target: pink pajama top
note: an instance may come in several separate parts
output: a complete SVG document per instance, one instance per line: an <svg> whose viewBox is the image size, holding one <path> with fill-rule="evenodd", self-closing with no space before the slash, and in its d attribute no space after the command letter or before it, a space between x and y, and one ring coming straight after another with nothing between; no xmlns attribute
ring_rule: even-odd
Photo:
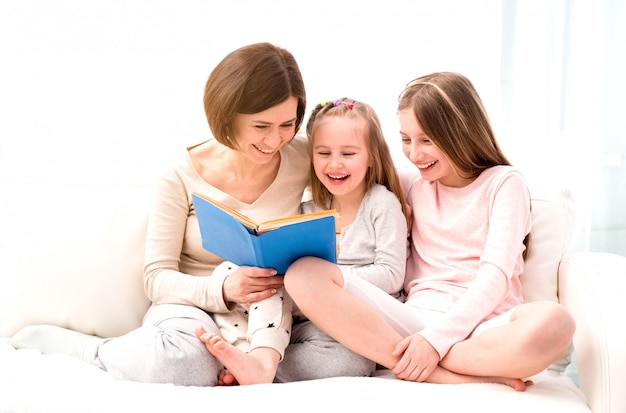
<svg viewBox="0 0 626 413"><path fill-rule="evenodd" d="M400 170L401 181L414 217L411 232L411 249L404 286L408 305L444 312L441 322L419 332L438 352L442 359L454 344L466 338L477 325L522 303L522 292L519 278L524 268L522 254L525 248L523 241L531 228L530 197L525 180L519 171L510 166L497 166L484 170L478 178L465 187L457 188L423 180L416 169Z"/></svg>

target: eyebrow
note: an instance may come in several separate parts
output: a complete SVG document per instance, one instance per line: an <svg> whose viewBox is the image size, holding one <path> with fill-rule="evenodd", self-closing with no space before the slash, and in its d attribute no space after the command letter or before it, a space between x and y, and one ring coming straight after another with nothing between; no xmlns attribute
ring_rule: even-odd
<svg viewBox="0 0 626 413"><path fill-rule="evenodd" d="M343 145L338 149L342 150L351 149L356 150L361 149L361 146L357 145ZM327 148L331 148L327 145L314 145L313 149Z"/></svg>
<svg viewBox="0 0 626 413"><path fill-rule="evenodd" d="M261 120L251 120L252 123L254 123L266 125L270 125L273 123ZM280 122L280 124L284 124L294 122L297 120L297 117L295 117L291 119L283 122Z"/></svg>

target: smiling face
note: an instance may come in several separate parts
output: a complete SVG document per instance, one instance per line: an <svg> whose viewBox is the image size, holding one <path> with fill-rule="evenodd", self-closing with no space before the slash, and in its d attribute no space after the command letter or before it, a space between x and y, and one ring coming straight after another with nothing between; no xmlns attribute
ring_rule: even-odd
<svg viewBox="0 0 626 413"><path fill-rule="evenodd" d="M295 127L297 116L298 101L296 97L291 97L281 103L264 111L254 114L243 114L237 113L234 118L232 127L238 146L239 151L251 162L257 164L265 164L272 160L282 146L292 140L296 132Z"/></svg>
<svg viewBox="0 0 626 413"><path fill-rule="evenodd" d="M408 159L418 168L423 179L430 181L434 181L438 180L443 185L454 187L461 187L466 185L472 181L461 177L456 173L453 165L439 148L423 131L412 110L409 108L398 111L403 152Z"/></svg>
<svg viewBox="0 0 626 413"><path fill-rule="evenodd" d="M327 116L319 121L315 129L313 144L313 167L316 175L321 182L329 191L336 198L357 196L362 198L366 191L365 176L371 163L365 140L365 134L367 130L366 120L359 118L349 118L342 116Z"/></svg>

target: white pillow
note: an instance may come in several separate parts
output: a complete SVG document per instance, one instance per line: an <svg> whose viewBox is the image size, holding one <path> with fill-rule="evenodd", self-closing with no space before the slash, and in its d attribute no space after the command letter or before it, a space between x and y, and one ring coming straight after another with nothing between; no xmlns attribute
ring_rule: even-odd
<svg viewBox="0 0 626 413"><path fill-rule="evenodd" d="M144 293L142 280L149 188L127 185L92 186L78 185L34 185L2 184L0 188L0 300L0 336L11 336L24 326L32 324L52 324L103 337L119 336L139 326L149 303Z"/></svg>
<svg viewBox="0 0 626 413"><path fill-rule="evenodd" d="M532 213L531 240L531 247L526 259L524 274L520 277L525 302L544 300L558 302L558 268L561 260L568 248L571 240L575 220L574 201L570 190L566 188L556 189L540 189L531 187Z"/></svg>

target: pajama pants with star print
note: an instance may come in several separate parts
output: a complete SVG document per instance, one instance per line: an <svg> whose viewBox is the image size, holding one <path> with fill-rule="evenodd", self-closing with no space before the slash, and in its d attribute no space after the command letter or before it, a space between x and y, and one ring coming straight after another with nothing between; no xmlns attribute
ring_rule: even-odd
<svg viewBox="0 0 626 413"><path fill-rule="evenodd" d="M289 345L292 323L292 303L284 288L279 288L275 294L268 298L249 304L235 304L228 313L213 313L213 318L220 331L222 338L242 351L246 353L256 348L267 347L276 350L280 355L280 360L283 360L285 349ZM238 268L234 263L224 262L214 269L214 275L234 272Z"/></svg>

